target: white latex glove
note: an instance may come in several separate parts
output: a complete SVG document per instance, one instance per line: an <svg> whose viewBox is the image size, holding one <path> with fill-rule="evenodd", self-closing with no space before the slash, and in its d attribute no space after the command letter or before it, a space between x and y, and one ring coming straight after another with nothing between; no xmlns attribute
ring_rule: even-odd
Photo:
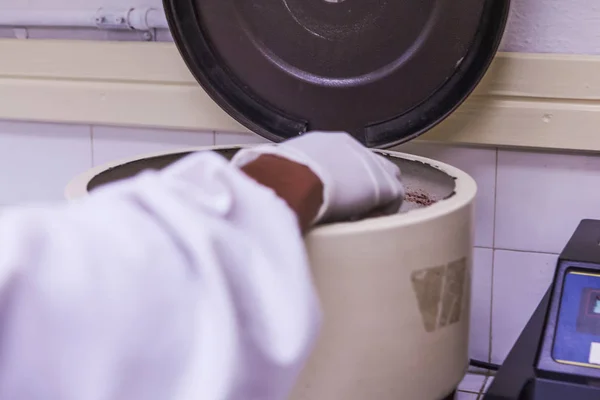
<svg viewBox="0 0 600 400"><path fill-rule="evenodd" d="M241 167L253 161L263 154L270 154L282 157L307 166L320 178L324 186L324 200L315 222L349 220L363 216L368 213L381 208L387 213L396 212L402 203L405 193L400 177L400 170L396 165L368 149L346 133L328 132L312 132L276 145L263 145L242 150L236 154L232 161L236 166Z"/></svg>

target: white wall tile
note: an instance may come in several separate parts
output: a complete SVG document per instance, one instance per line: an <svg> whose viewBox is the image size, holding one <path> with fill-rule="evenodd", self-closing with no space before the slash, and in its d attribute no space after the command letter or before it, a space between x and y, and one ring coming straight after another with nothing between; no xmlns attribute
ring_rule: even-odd
<svg viewBox="0 0 600 400"><path fill-rule="evenodd" d="M597 1L589 0L516 0L511 3L511 14L504 40L503 51L550 53L592 54L600 54L600 8Z"/></svg>
<svg viewBox="0 0 600 400"><path fill-rule="evenodd" d="M469 349L469 354L470 358L482 361L489 361L490 343L491 310L492 294L492 273L493 253L493 249L475 248L474 253L472 285Z"/></svg>
<svg viewBox="0 0 600 400"><path fill-rule="evenodd" d="M187 147L204 146L211 146L214 142L214 132L206 132L184 131L150 129L115 127L103 127L93 126L93 161L95 165L101 165L108 162L135 156L171 150L183 149Z"/></svg>
<svg viewBox="0 0 600 400"><path fill-rule="evenodd" d="M251 133L231 132L217 132L215 138L215 143L218 145L233 145L256 144L269 143L268 140L256 134Z"/></svg>
<svg viewBox="0 0 600 400"><path fill-rule="evenodd" d="M556 265L557 255L496 250L494 254L493 280L492 321L492 363L502 363L508 354L523 329L551 284Z"/></svg>
<svg viewBox="0 0 600 400"><path fill-rule="evenodd" d="M582 218L600 218L600 157L568 154L499 151L498 165L495 248L540 252L560 253Z"/></svg>
<svg viewBox="0 0 600 400"><path fill-rule="evenodd" d="M12 122L8 121L0 121L0 188L0 204L18 204L27 202L55 201L64 199L63 192L68 182L78 174L91 167L91 149L90 126Z"/></svg>
<svg viewBox="0 0 600 400"><path fill-rule="evenodd" d="M417 143L409 143L393 149L400 151L431 158L454 166L471 175L478 184L478 192L475 204L475 246L493 248L494 212L496 167L496 149L485 149L461 147L452 147L440 145Z"/></svg>

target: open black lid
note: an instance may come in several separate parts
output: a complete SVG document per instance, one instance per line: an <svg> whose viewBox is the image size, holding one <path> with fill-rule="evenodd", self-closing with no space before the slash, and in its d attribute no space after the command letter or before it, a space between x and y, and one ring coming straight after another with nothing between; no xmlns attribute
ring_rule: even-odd
<svg viewBox="0 0 600 400"><path fill-rule="evenodd" d="M313 130L347 131L369 147L389 147L415 138L446 118L471 93L485 73L498 48L506 23L511 0L164 0L165 10L174 39L191 72L216 103L243 125L262 136L276 142Z"/></svg>

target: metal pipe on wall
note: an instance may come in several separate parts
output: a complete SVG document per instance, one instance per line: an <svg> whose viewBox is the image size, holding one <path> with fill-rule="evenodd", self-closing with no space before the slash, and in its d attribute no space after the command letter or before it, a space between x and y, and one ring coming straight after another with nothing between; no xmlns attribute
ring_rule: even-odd
<svg viewBox="0 0 600 400"><path fill-rule="evenodd" d="M0 10L0 26L19 27L95 27L95 15L96 11L74 10L9 10Z"/></svg>
<svg viewBox="0 0 600 400"><path fill-rule="evenodd" d="M96 10L51 10L7 9L0 10L0 26L17 28L38 27L57 27L88 28L147 31L153 29L168 29L168 24L163 10L154 8L131 8L113 9L101 8Z"/></svg>

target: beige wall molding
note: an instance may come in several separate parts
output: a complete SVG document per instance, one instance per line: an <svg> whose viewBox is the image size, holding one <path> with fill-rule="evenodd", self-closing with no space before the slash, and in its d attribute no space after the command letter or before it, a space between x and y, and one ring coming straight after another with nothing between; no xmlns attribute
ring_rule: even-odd
<svg viewBox="0 0 600 400"><path fill-rule="evenodd" d="M0 40L0 119L149 127L180 129L226 131L247 131L232 119L211 100L190 75L173 44L165 43L60 41L43 40ZM600 56L501 53L496 58L487 76L473 95L447 120L420 139L454 144L483 145L554 149L600 151Z"/></svg>

